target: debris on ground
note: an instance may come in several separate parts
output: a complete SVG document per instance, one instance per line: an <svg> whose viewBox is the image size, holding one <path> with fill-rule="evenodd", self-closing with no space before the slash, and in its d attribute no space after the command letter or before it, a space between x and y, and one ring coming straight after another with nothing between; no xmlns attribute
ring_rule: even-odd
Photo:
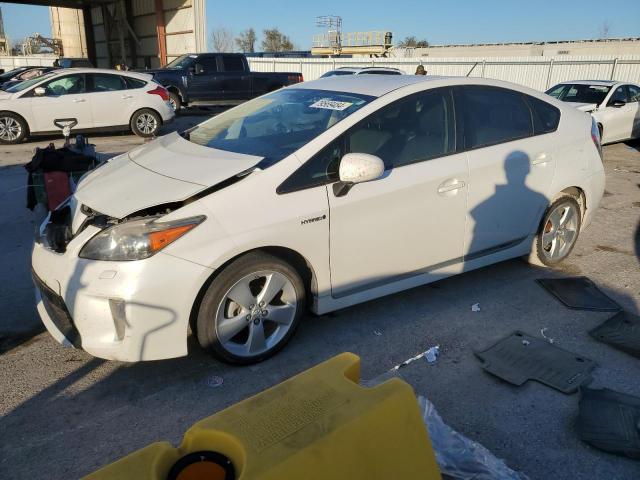
<svg viewBox="0 0 640 480"><path fill-rule="evenodd" d="M528 480L527 476L520 472L516 472L508 467L505 462L494 455L482 445L469 439L453 429L444 422L431 402L424 397L419 396L418 401L425 425L426 425L439 468L444 477L459 480Z"/></svg>
<svg viewBox="0 0 640 480"><path fill-rule="evenodd" d="M222 386L224 381L222 377L213 375L213 376L208 377L205 381L205 383L208 387L215 388Z"/></svg>
<svg viewBox="0 0 640 480"><path fill-rule="evenodd" d="M474 303L471 307L471 311L474 312L478 312L482 309L480 309L480 304L478 303Z"/></svg>
<svg viewBox="0 0 640 480"><path fill-rule="evenodd" d="M378 330L374 330L373 332L375 336L382 336L382 332Z"/></svg>
<svg viewBox="0 0 640 480"><path fill-rule="evenodd" d="M438 357L440 352L439 348L439 344L435 346L431 347L425 352L425 358L427 362L431 364L436 362L437 358Z"/></svg>
<svg viewBox="0 0 640 480"><path fill-rule="evenodd" d="M548 337L545 333L547 329L549 328L545 327L541 329L540 332L543 338L547 340L548 342L552 344L554 343L554 339L550 337Z"/></svg>

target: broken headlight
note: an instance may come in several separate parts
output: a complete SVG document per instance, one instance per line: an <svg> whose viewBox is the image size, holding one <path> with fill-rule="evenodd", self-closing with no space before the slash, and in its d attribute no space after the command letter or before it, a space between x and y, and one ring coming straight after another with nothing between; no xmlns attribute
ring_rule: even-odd
<svg viewBox="0 0 640 480"><path fill-rule="evenodd" d="M156 253L185 234L203 221L206 216L198 216L189 218L164 222L158 222L159 217L147 217L118 224L101 231L89 240L80 251L79 256L87 259L111 261L128 261L145 259Z"/></svg>

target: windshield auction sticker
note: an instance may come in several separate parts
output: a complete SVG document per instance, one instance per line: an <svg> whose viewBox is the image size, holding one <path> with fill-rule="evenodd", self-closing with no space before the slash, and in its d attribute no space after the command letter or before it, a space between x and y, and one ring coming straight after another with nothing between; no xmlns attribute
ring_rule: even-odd
<svg viewBox="0 0 640 480"><path fill-rule="evenodd" d="M348 102L337 101L326 98L325 99L321 99L310 105L310 108L317 108L333 110L342 111L350 107L354 103Z"/></svg>

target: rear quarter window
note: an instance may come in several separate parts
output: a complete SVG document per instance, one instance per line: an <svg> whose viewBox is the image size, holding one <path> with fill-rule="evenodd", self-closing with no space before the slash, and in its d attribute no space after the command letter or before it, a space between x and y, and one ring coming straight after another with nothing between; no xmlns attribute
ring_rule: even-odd
<svg viewBox="0 0 640 480"><path fill-rule="evenodd" d="M128 89L135 89L144 87L147 83L146 81L141 80L129 77L123 77L126 83Z"/></svg>
<svg viewBox="0 0 640 480"><path fill-rule="evenodd" d="M531 96L526 95L525 97L530 106L533 113L534 134L536 135L553 132L553 131L557 130L561 114L558 108L544 101Z"/></svg>

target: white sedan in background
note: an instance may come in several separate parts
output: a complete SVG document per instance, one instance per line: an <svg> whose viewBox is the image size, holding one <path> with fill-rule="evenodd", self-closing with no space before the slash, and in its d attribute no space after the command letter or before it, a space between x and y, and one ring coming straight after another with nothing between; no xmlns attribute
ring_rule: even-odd
<svg viewBox="0 0 640 480"><path fill-rule="evenodd" d="M603 144L640 138L640 86L630 83L611 81L592 81L585 80L565 82L550 88L546 93L558 99L569 103L575 107L592 115L597 123Z"/></svg>
<svg viewBox="0 0 640 480"><path fill-rule="evenodd" d="M31 259L39 297L38 310L49 332L60 342L79 346L97 357L127 361L151 360L186 355L189 325L202 347L223 361L244 364L260 361L280 350L295 332L307 304L318 315L522 255L544 265L556 265L569 255L582 229L590 223L603 194L605 180L597 128L589 115L532 89L494 80L404 75L362 75L325 78L281 89L222 113L181 134L172 133L115 158L89 174L78 185L77 191L44 222Z"/></svg>
<svg viewBox="0 0 640 480"><path fill-rule="evenodd" d="M151 137L157 134L162 124L171 121L175 114L170 105L168 93L165 88L154 82L149 74L108 70L79 68L55 70L39 77L24 81L0 93L0 143L7 144L18 143L32 135L60 133L56 121L73 119L78 122L73 131L101 131L130 129L135 134L144 137Z"/></svg>

